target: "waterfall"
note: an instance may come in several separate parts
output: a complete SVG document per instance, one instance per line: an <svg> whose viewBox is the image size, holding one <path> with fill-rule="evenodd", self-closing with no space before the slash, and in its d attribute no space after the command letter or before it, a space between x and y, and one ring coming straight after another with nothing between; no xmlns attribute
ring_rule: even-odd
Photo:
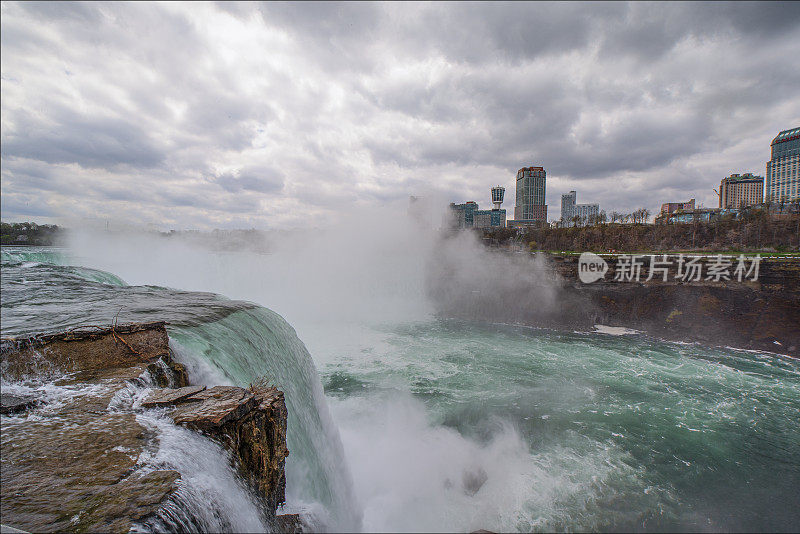
<svg viewBox="0 0 800 534"><path fill-rule="evenodd" d="M222 381L245 387L260 377L265 377L285 393L288 412L288 429L287 438L290 454L286 461L287 481L287 499L290 505L320 527L331 530L350 531L360 529L360 515L355 505L350 474L346 464L339 434L331 419L320 380L310 355L292 327L277 314L265 308L256 307L238 311L219 320L188 327L170 327L170 335L177 358L188 366L191 382L211 385Z"/></svg>

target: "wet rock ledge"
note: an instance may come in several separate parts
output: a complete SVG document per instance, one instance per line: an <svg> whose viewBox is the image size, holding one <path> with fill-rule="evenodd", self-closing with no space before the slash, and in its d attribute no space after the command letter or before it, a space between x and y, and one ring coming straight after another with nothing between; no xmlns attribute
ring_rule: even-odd
<svg viewBox="0 0 800 534"><path fill-rule="evenodd" d="M185 368L173 359L164 322L85 328L22 339L4 338L0 342L0 368L4 383L33 384L25 393L2 391L2 445L0 457L2 524L27 531L98 531L125 532L145 524L163 508L178 489L180 473L169 470L142 470L138 462L141 453L158 445L156 437L135 418L144 409L163 408L175 423L202 433L227 448L240 475L262 502L265 515L280 530L300 531L298 517L275 514L285 499L285 473L287 413L283 393L263 382L245 387L189 385ZM156 386L139 406L131 405L130 384ZM34 385L52 382L47 392Z"/></svg>
<svg viewBox="0 0 800 534"><path fill-rule="evenodd" d="M286 431L287 413L283 393L273 387L252 386L248 389L231 386L217 386L207 389L202 386L190 386L177 389L157 389L142 403L142 407L176 407L171 416L176 423L201 432L218 440L234 453L241 476L246 480L272 513L285 501L285 485L284 460L288 453L286 446Z"/></svg>

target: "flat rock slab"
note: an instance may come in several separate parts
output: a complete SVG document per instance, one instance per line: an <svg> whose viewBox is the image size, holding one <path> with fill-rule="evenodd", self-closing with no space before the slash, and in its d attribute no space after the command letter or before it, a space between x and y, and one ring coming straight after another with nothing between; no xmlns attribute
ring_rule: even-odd
<svg viewBox="0 0 800 534"><path fill-rule="evenodd" d="M142 403L142 407L149 408L159 406L167 406L179 403L181 401L206 389L206 386L188 386L175 389L157 389L152 391L149 395Z"/></svg>
<svg viewBox="0 0 800 534"><path fill-rule="evenodd" d="M204 429L217 428L229 421L241 418L255 408L258 402L254 395L242 388L234 386L216 386L186 397L182 398L178 407L172 415L174 421L179 424L198 429Z"/></svg>
<svg viewBox="0 0 800 534"><path fill-rule="evenodd" d="M24 396L2 393L4 394L0 394L0 413L5 414L10 414L22 412L41 403L38 398L31 396Z"/></svg>

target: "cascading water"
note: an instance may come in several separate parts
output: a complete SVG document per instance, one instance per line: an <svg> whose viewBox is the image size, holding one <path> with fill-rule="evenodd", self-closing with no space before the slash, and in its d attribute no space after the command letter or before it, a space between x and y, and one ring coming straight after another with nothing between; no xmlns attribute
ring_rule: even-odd
<svg viewBox="0 0 800 534"><path fill-rule="evenodd" d="M54 247L9 247L5 246L0 249L0 257L4 264L21 264L33 262L37 262L46 263L52 265L66 265L70 263L66 249Z"/></svg>
<svg viewBox="0 0 800 534"><path fill-rule="evenodd" d="M151 286L127 286L110 273L83 268L46 263L29 264L30 257L68 263L65 257L36 251L3 251L3 336L19 336L89 324L107 324L111 322L166 320L176 357L186 364L193 383L212 385L224 383L246 386L263 376L285 393L289 415L287 473L287 509L302 513L305 521L318 529L359 530L360 515L353 505L352 485L336 427L332 424L319 379L310 356L294 331L279 315L250 303L233 301L208 293L192 293ZM180 471L182 489L169 509L143 528L251 531L267 528L230 468L228 455L217 445L150 412L137 415L137 421L156 432L161 446L139 461L147 466L158 465ZM201 513L209 504L218 511L207 517ZM143 394L141 389L131 392L132 397ZM6 383L3 387L23 387Z"/></svg>
<svg viewBox="0 0 800 534"><path fill-rule="evenodd" d="M337 431L330 418L319 377L308 352L291 327L277 313L259 307L238 311L221 319L196 326L169 326L170 336L175 341L177 358L200 357L209 365L223 374L232 384L246 386L260 377L267 377L285 393L290 423L287 438L290 455L287 461L287 490L289 502L304 513L308 520L321 527L337 530L353 530L359 528L359 515L353 504L352 485ZM202 383L204 375L201 371L197 377L189 377L193 383ZM190 376L194 366L189 362Z"/></svg>

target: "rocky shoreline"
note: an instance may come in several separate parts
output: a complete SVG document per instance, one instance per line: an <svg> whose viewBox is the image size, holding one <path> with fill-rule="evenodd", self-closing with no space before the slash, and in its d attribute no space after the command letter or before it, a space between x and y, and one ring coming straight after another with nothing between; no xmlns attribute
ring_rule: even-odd
<svg viewBox="0 0 800 534"><path fill-rule="evenodd" d="M705 279L689 283L676 281L678 263L672 260L664 278L655 277L648 281L633 282L617 281L610 277L587 285L579 280L577 257L550 257L550 264L561 279L561 291L572 313L564 313L565 321L574 314L582 325L602 324L637 329L653 336L673 341L685 341L771 352L800 358L800 258L779 259L762 258L758 280L735 279L715 281ZM699 259L705 273L716 259L714 255ZM613 273L618 269L620 256L606 258ZM643 272L648 272L653 256L643 256Z"/></svg>
<svg viewBox="0 0 800 534"><path fill-rule="evenodd" d="M297 515L278 515L278 510L285 500L285 459L289 453L286 444L287 412L283 393L264 382L248 387L190 385L185 367L173 359L164 322L94 327L23 339L3 338L0 350L2 375L6 382L47 381L69 393L50 403L35 395L2 395L2 504L4 525L28 531L95 531L126 532L149 524L167 504L175 508L174 496L181 483L181 474L173 470L141 470L136 460L156 439L152 431L137 422L137 414L150 409L164 410L176 424L200 433L226 448L240 477L260 503L265 519L281 531L301 531L301 524ZM151 388L149 394L141 401L130 396L130 386Z"/></svg>
<svg viewBox="0 0 800 534"><path fill-rule="evenodd" d="M800 358L800 258L762 258L758 280L701 280L687 283L676 281L677 262L673 261L665 277L646 279L652 256L641 256L643 277L636 281L615 281L613 275L622 256L604 256L610 268L605 278L586 284L578 277L579 257L572 255L540 255L535 258L497 252L486 261L495 262L497 277L487 280L486 276L450 275L464 270L458 265L444 263L428 286L440 316L474 321L516 324L560 330L592 331L597 324L633 329L661 339L764 351ZM698 260L706 273L714 257L709 255Z"/></svg>

